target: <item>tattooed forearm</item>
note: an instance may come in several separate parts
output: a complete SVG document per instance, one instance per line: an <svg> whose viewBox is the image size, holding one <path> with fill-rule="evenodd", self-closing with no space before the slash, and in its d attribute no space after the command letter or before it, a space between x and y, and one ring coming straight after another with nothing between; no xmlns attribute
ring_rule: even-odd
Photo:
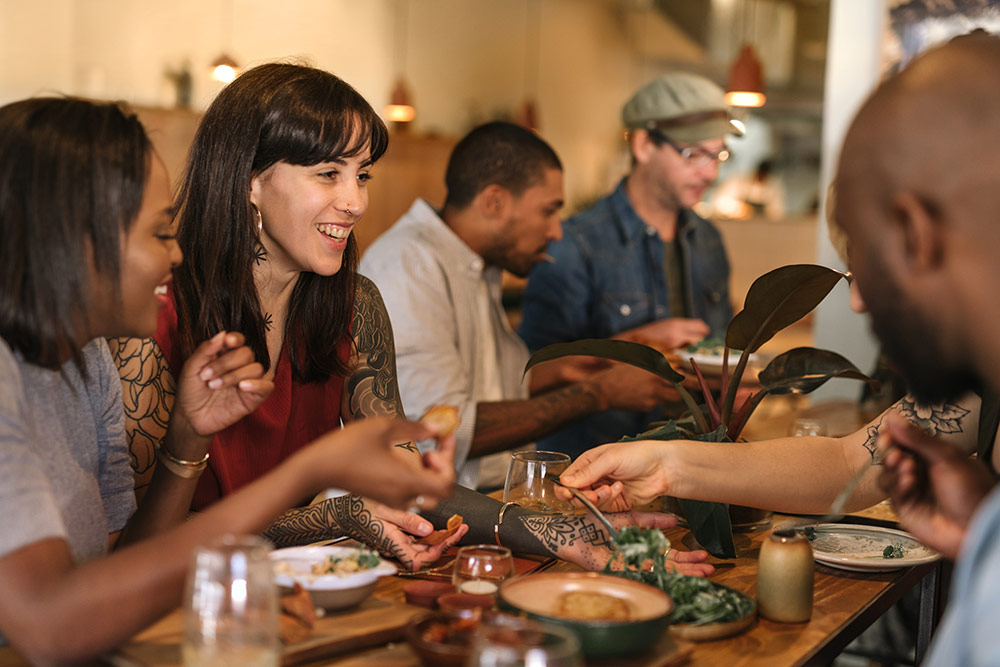
<svg viewBox="0 0 1000 667"><path fill-rule="evenodd" d="M285 513L264 531L264 536L280 547L304 544L347 535L377 550L383 555L397 560L409 568L412 560L406 552L387 535L386 525L372 514L361 497L346 494L305 508L295 509Z"/></svg>
<svg viewBox="0 0 1000 667"><path fill-rule="evenodd" d="M151 480L155 465L155 454L154 445L162 440L166 432L175 394L175 382L161 351L153 339L113 338L108 343L122 382L126 434L137 490L144 489Z"/></svg>
<svg viewBox="0 0 1000 667"><path fill-rule="evenodd" d="M356 353L354 369L346 382L349 414L355 418L382 415L403 417L396 376L395 351L390 320L382 299L373 282L359 275L352 328Z"/></svg>
<svg viewBox="0 0 1000 667"><path fill-rule="evenodd" d="M571 515L531 515L519 516L518 520L530 534L540 541L543 546L554 555L565 558L570 550L578 553L577 562L582 556L588 569L597 569L603 566L613 546L605 529L594 521L592 517L580 514Z"/></svg>
<svg viewBox="0 0 1000 667"><path fill-rule="evenodd" d="M531 442L550 433L569 422L583 417L600 409L600 402L596 389L589 383L577 383L527 400L487 402L477 404L476 428L474 433L470 456L479 456Z"/></svg>
<svg viewBox="0 0 1000 667"><path fill-rule="evenodd" d="M932 405L925 405L917 403L913 398L908 395L901 399L895 404L894 409L909 421L929 434L935 436L960 433L964 431L963 421L970 411L956 404L944 402ZM874 460L877 444L877 439L885 419L884 415L877 424L867 427L867 437L863 445L869 452Z"/></svg>

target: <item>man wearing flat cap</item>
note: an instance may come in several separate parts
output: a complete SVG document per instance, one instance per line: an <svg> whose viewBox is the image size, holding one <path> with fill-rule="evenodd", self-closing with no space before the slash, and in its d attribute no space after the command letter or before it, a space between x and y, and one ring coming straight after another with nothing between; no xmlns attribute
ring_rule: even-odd
<svg viewBox="0 0 1000 667"><path fill-rule="evenodd" d="M731 122L722 89L709 80L689 73L670 73L642 87L625 105L622 112L633 167L613 193L564 223L564 238L548 247L554 262L536 265L530 276L519 333L533 352L549 344L588 338L618 338L652 344L661 349L674 349L724 331L733 315L728 291L729 266L719 230L691 210L717 178L719 163L728 157L724 137L740 132ZM595 445L639 433L662 414L617 411L595 415L562 430L539 443L539 448L562 451L574 456ZM567 381L581 371L580 365L563 365Z"/></svg>

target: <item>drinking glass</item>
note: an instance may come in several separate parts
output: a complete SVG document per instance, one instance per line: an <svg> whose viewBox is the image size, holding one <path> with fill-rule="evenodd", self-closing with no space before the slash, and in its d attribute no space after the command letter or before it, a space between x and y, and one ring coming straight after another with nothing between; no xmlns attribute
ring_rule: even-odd
<svg viewBox="0 0 1000 667"><path fill-rule="evenodd" d="M472 647L466 664L471 667L583 667L579 644L575 635L567 629L553 625L531 621L518 617L508 617L499 615L484 619L474 637Z"/></svg>
<svg viewBox="0 0 1000 667"><path fill-rule="evenodd" d="M794 420L789 429L789 436L823 436L827 435L826 427L823 421L819 419L801 417Z"/></svg>
<svg viewBox="0 0 1000 667"><path fill-rule="evenodd" d="M186 589L182 653L184 666L227 667L231 666L276 667L279 663L278 622L278 598L269 553L272 545L259 537L226 535L195 550Z"/></svg>
<svg viewBox="0 0 1000 667"><path fill-rule="evenodd" d="M560 500L555 493L555 484L547 476L560 474L568 468L571 461L570 457L563 453L547 451L522 451L513 453L508 469L504 488L503 501L514 502L525 508L545 513L574 512L571 502Z"/></svg>
<svg viewBox="0 0 1000 667"><path fill-rule="evenodd" d="M513 559L509 548L491 545L468 545L460 548L454 562L453 583L459 592L472 594L495 595L502 581L514 574Z"/></svg>

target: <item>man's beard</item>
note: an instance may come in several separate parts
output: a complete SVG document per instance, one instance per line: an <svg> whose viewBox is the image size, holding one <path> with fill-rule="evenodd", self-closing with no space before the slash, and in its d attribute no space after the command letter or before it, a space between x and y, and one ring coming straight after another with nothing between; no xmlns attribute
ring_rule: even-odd
<svg viewBox="0 0 1000 667"><path fill-rule="evenodd" d="M949 361L957 355L948 354L940 338L929 323L913 308L908 308L899 301L899 292L895 291L895 299L874 299L885 303L885 308L872 303L868 303L872 318L873 328L885 351L905 380L910 394L920 403L930 405L945 401L953 401L971 391L980 392L982 384L978 376L971 367Z"/></svg>

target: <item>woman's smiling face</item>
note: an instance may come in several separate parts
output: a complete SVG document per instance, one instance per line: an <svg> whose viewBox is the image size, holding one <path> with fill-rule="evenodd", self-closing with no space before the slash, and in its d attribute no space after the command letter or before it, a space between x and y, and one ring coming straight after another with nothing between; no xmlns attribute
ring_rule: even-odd
<svg viewBox="0 0 1000 667"><path fill-rule="evenodd" d="M251 180L251 200L262 214L261 240L272 270L278 273L312 272L324 276L334 275L340 270L348 239L355 225L366 211L368 204L367 186L372 166L367 148L353 156L347 156L310 166L295 165L284 162L276 163Z"/></svg>
<svg viewBox="0 0 1000 667"><path fill-rule="evenodd" d="M122 238L121 247L120 300L115 298L110 280L97 278L93 292L95 298L93 311L89 315L91 323L91 336L116 336L149 337L155 332L159 313L168 300L166 287L170 280L173 267L180 263L182 254L174 236L172 221L172 203L169 177L162 160L152 152L140 210L136 219Z"/></svg>

